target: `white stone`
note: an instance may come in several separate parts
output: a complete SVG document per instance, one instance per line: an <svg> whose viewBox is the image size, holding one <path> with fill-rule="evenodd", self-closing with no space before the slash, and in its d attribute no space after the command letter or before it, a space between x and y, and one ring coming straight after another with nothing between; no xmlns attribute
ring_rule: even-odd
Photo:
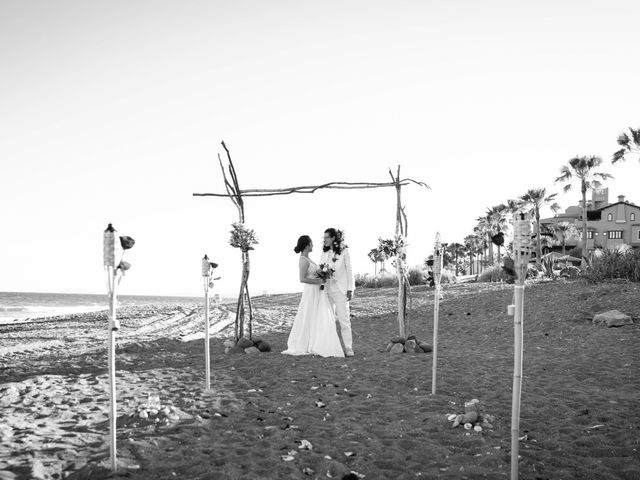
<svg viewBox="0 0 640 480"><path fill-rule="evenodd" d="M633 321L631 317L617 310L611 310L606 312L595 315L593 319L593 324L598 325L602 324L608 327L616 327L633 324Z"/></svg>

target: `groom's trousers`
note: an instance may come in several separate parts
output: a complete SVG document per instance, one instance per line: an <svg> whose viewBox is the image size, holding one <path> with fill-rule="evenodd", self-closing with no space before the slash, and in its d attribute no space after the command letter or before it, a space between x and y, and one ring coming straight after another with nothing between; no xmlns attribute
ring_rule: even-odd
<svg viewBox="0 0 640 480"><path fill-rule="evenodd" d="M337 319L339 323L343 342L346 350L352 350L352 332L351 328L349 303L345 294L339 289L334 281L329 281L326 285L328 298L332 306L334 306Z"/></svg>

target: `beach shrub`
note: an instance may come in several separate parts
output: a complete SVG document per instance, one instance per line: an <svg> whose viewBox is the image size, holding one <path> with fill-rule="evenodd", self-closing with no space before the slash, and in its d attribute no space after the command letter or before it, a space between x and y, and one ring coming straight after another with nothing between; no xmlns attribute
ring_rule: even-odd
<svg viewBox="0 0 640 480"><path fill-rule="evenodd" d="M427 283L426 276L426 272L422 268L418 267L411 267L408 272L409 282L411 286L419 285L423 285Z"/></svg>
<svg viewBox="0 0 640 480"><path fill-rule="evenodd" d="M572 256L570 257L581 258L582 256L582 248L580 247L574 247L567 252L567 255Z"/></svg>
<svg viewBox="0 0 640 480"><path fill-rule="evenodd" d="M592 260L582 275L586 280L594 282L616 279L625 279L634 282L640 282L640 249L633 249L627 246L626 248L621 248L598 250L594 253Z"/></svg>
<svg viewBox="0 0 640 480"><path fill-rule="evenodd" d="M577 278L580 274L580 270L578 267L572 266L571 265L562 268L559 273L560 277L564 278L573 279Z"/></svg>
<svg viewBox="0 0 640 480"><path fill-rule="evenodd" d="M441 275L441 281L440 279L441 284L450 283L456 283L457 279L455 274L453 271L447 270L442 270Z"/></svg>
<svg viewBox="0 0 640 480"><path fill-rule="evenodd" d="M356 288L377 288L396 287L398 284L396 275L391 273L384 273L378 275L360 274L356 274L354 281Z"/></svg>
<svg viewBox="0 0 640 480"><path fill-rule="evenodd" d="M504 272L501 265L496 265L486 269L477 276L477 282L506 282L511 280L511 276Z"/></svg>

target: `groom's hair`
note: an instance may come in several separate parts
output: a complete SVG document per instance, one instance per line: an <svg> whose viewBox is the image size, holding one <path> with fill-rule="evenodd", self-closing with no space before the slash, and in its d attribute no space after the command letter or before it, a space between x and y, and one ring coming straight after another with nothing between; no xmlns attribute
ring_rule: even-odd
<svg viewBox="0 0 640 480"><path fill-rule="evenodd" d="M328 235L335 238L336 236L337 238L337 232L335 228L327 228L324 233L330 234Z"/></svg>
<svg viewBox="0 0 640 480"><path fill-rule="evenodd" d="M328 234L330 237L335 238L331 246L323 245L323 251L326 252L332 249L336 254L340 254L342 252L343 244L342 246L343 238L343 232L334 228L327 228L324 233Z"/></svg>

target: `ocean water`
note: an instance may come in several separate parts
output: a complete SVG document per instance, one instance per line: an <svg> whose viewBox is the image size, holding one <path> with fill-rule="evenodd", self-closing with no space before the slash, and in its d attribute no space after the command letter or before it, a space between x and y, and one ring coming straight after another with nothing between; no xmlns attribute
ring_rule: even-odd
<svg viewBox="0 0 640 480"><path fill-rule="evenodd" d="M37 318L61 315L108 310L109 306L109 299L107 294L74 294L50 293L4 292L0 292L0 320L14 319L23 320L29 318ZM136 295L123 295L117 297L118 306L155 304L160 305L183 304L197 304L205 302L203 297L140 296Z"/></svg>

